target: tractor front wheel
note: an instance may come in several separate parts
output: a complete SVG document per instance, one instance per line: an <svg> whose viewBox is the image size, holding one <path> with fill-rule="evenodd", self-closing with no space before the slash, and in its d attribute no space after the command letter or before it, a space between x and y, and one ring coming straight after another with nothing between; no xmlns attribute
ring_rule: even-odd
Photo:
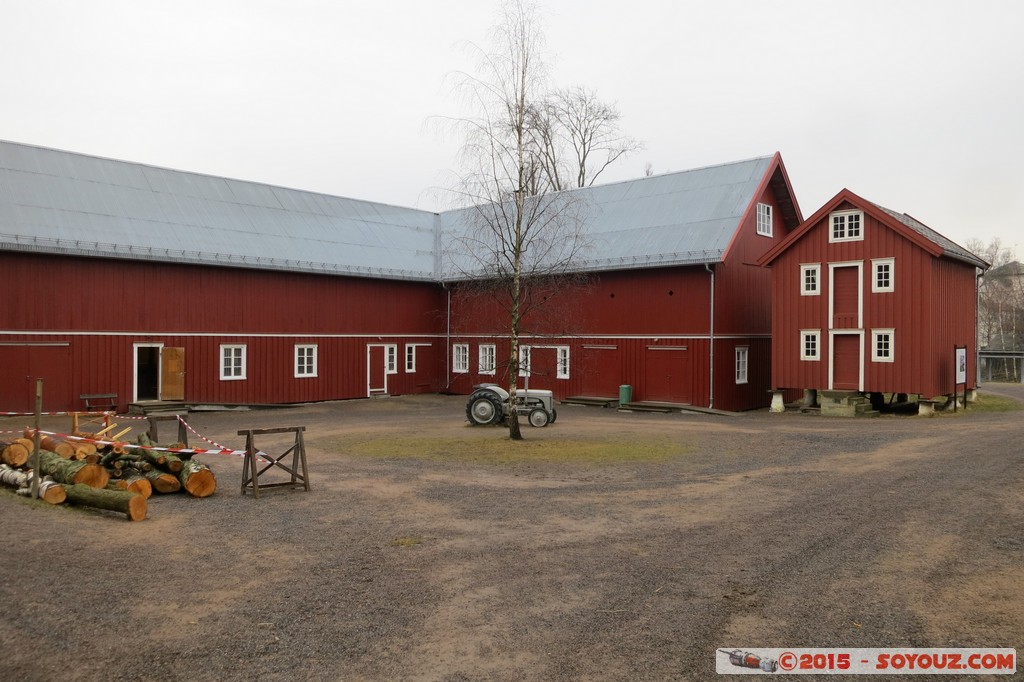
<svg viewBox="0 0 1024 682"><path fill-rule="evenodd" d="M530 411L528 419L531 426L536 427L545 427L549 422L549 413L543 408L536 408Z"/></svg>

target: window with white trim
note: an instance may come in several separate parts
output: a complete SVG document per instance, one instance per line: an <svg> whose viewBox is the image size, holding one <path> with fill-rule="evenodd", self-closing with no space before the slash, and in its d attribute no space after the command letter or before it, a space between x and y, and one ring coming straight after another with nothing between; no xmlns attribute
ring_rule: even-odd
<svg viewBox="0 0 1024 682"><path fill-rule="evenodd" d="M416 373L416 345L410 344L406 344L405 349L405 373Z"/></svg>
<svg viewBox="0 0 1024 682"><path fill-rule="evenodd" d="M801 360L806 361L816 361L820 360L820 330L801 330Z"/></svg>
<svg viewBox="0 0 1024 682"><path fill-rule="evenodd" d="M453 356L452 360L453 372L458 373L469 373L469 345L464 343L453 344Z"/></svg>
<svg viewBox="0 0 1024 682"><path fill-rule="evenodd" d="M849 210L851 211L838 211L830 214L830 225L829 242L835 242L854 241L863 240L863 211Z"/></svg>
<svg viewBox="0 0 1024 682"><path fill-rule="evenodd" d="M241 380L246 379L246 345L225 344L220 346L220 380Z"/></svg>
<svg viewBox="0 0 1024 682"><path fill-rule="evenodd" d="M317 377L318 373L317 361L318 359L318 346L314 344L298 344L294 346L295 353L294 378L308 378Z"/></svg>
<svg viewBox="0 0 1024 682"><path fill-rule="evenodd" d="M494 375L496 371L496 346L493 344L481 344L478 349L478 362L479 366L478 373L484 375Z"/></svg>
<svg viewBox="0 0 1024 682"><path fill-rule="evenodd" d="M894 362L894 329L876 329L872 331L872 361L877 362Z"/></svg>
<svg viewBox="0 0 1024 682"><path fill-rule="evenodd" d="M756 206L756 231L758 235L773 237L773 208L770 204L758 203Z"/></svg>
<svg viewBox="0 0 1024 682"><path fill-rule="evenodd" d="M820 262L813 264L803 264L800 266L801 286L801 295L807 296L816 295L820 295L820 271L821 273Z"/></svg>
<svg viewBox="0 0 1024 682"><path fill-rule="evenodd" d="M885 293L894 291L894 258L887 258L885 259L876 259L872 260L872 293Z"/></svg>
<svg viewBox="0 0 1024 682"><path fill-rule="evenodd" d="M519 346L519 376L524 377L529 376L531 372L531 366L532 350L530 346Z"/></svg>
<svg viewBox="0 0 1024 682"><path fill-rule="evenodd" d="M556 350L557 353L556 358L556 378L561 379L570 379L570 350L568 346L559 346Z"/></svg>
<svg viewBox="0 0 1024 682"><path fill-rule="evenodd" d="M749 351L749 347L737 347L735 350L735 378L736 384L744 384L748 383L748 371Z"/></svg>
<svg viewBox="0 0 1024 682"><path fill-rule="evenodd" d="M388 344L384 346L386 359L385 370L385 374L398 374L398 363L397 358L398 348L398 344Z"/></svg>

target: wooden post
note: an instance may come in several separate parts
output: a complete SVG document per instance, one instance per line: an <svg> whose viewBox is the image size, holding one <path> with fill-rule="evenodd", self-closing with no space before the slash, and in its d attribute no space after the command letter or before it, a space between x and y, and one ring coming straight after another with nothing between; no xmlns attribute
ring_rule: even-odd
<svg viewBox="0 0 1024 682"><path fill-rule="evenodd" d="M33 438L34 447L33 449L34 467L35 475L32 480L31 487L31 499L39 499L39 482L41 477L40 464L41 418L43 387L43 381L40 377L36 382L35 421L35 432Z"/></svg>

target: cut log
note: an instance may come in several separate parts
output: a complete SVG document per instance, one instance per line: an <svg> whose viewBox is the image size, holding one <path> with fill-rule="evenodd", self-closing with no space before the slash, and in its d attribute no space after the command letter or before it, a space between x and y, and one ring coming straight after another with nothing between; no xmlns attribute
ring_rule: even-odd
<svg viewBox="0 0 1024 682"><path fill-rule="evenodd" d="M146 477L135 474L120 480L125 483L128 491L137 493L148 499L152 495L153 489L152 484Z"/></svg>
<svg viewBox="0 0 1024 682"><path fill-rule="evenodd" d="M56 453L66 460L75 457L75 445L66 440L47 435L41 434L40 445L40 449L50 451ZM31 440L33 437L33 429L26 428L24 432L24 438Z"/></svg>
<svg viewBox="0 0 1024 682"><path fill-rule="evenodd" d="M9 487L18 488L18 493L27 496L31 495L31 483L35 473L30 470L19 470L0 464L0 483ZM66 494L62 486L47 476L40 481L39 488L39 497L50 504L62 504L65 500Z"/></svg>
<svg viewBox="0 0 1024 682"><path fill-rule="evenodd" d="M216 490L216 478L208 466L196 460L192 459L184 462L184 467L178 477L186 491L192 496L202 498L212 495Z"/></svg>
<svg viewBox="0 0 1024 682"><path fill-rule="evenodd" d="M178 474L182 472L184 467L184 461L176 455L172 453L164 453L165 461L163 468L171 473Z"/></svg>
<svg viewBox="0 0 1024 682"><path fill-rule="evenodd" d="M152 484L153 491L161 494L165 494L177 492L181 489L181 484L178 478L171 474L156 470L144 472L143 476Z"/></svg>
<svg viewBox="0 0 1024 682"><path fill-rule="evenodd" d="M144 496L132 492L92 488L84 485L64 485L67 496L67 501L71 504L96 508L124 513L130 521L139 521L145 519L148 511L148 502Z"/></svg>
<svg viewBox="0 0 1024 682"><path fill-rule="evenodd" d="M79 483L98 488L104 488L109 481L110 475L103 467L97 464L90 464L84 461L67 460L50 451L40 450L39 470L44 474L51 475L58 483L73 484Z"/></svg>
<svg viewBox="0 0 1024 682"><path fill-rule="evenodd" d="M20 441L15 441L11 442L0 442L0 461L5 464L15 467L22 467L27 461L35 445L27 447Z"/></svg>

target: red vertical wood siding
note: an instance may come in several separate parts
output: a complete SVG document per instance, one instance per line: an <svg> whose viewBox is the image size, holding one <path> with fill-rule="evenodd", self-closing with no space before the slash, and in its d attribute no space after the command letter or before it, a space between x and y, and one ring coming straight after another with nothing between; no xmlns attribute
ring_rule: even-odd
<svg viewBox="0 0 1024 682"><path fill-rule="evenodd" d="M122 408L133 399L134 343L146 343L185 348L185 400L192 402L257 404L299 402L361 397L367 394L366 344L394 343L398 350L398 373L387 377L391 393L434 392L444 387L437 360L444 357L444 292L434 284L169 264L6 253L0 253L0 265L11 281L0 317L2 343L67 343L68 368L47 380L46 399L47 410L81 409L80 393L117 392ZM246 379L220 380L220 344L246 345ZM318 376L295 378L294 356L296 344L316 344L318 348ZM26 352L0 345L0 379L9 383L25 370ZM58 265L65 292L48 291L45 305L37 305L38 273L54 271ZM16 391L1 394L5 402L0 409L23 410L32 406ZM405 372L405 344L420 343L416 373ZM53 279L42 286L55 287Z"/></svg>
<svg viewBox="0 0 1024 682"><path fill-rule="evenodd" d="M830 292L837 283L829 281L829 263L862 262L862 279L858 285L863 301L863 347L859 349L865 355L865 391L931 395L951 394L953 344L968 345L970 362L969 384L974 387L974 336L976 309L974 265L935 256L884 223L865 213L863 241L828 243L829 227L827 214L772 262L772 387L780 388L828 389L829 360L834 352L829 346L828 304ZM894 362L872 362L872 329L894 329ZM893 258L894 292L872 292L873 259ZM820 263L819 296L801 296L800 265ZM801 360L801 331L820 330L819 359L815 361ZM834 210L861 208L844 202Z"/></svg>

